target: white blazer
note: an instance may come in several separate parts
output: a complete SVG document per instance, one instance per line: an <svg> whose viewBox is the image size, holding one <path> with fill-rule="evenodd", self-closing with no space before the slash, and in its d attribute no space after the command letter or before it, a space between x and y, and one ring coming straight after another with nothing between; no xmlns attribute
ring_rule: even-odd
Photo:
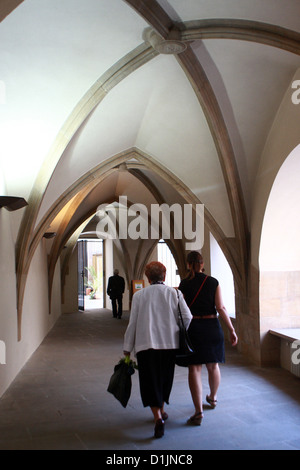
<svg viewBox="0 0 300 470"><path fill-rule="evenodd" d="M124 351L137 353L144 350L151 349L177 349L179 346L179 319L178 300L177 291L179 295L179 303L184 324L187 329L192 319L192 315L180 291L163 284L153 284L137 292L133 296L129 323L125 333L123 349Z"/></svg>

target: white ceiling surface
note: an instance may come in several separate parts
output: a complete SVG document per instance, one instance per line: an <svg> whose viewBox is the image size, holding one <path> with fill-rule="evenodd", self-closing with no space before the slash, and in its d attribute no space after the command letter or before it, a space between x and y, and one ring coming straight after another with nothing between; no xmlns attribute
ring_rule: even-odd
<svg viewBox="0 0 300 470"><path fill-rule="evenodd" d="M18 165L18 175L6 167L8 190L20 191L27 196L30 191L41 163L47 155L50 147L64 123L81 98L97 79L121 57L142 43L141 32L147 25L135 12L121 1L95 0L41 0L26 0L0 23L0 36L1 79L6 83L6 104L1 117L1 127L3 131L0 150L6 162L15 161Z"/></svg>
<svg viewBox="0 0 300 470"><path fill-rule="evenodd" d="M98 79L115 63L143 42L143 31L148 25L130 6L119 0L26 0L0 24L0 47L1 79L6 83L6 104L0 105L2 134L0 142L0 156L6 179L7 191L28 198L37 174L59 131L80 100ZM207 207L228 237L233 235L229 206L219 160L203 113L191 86L174 56L160 55L131 74L112 89L79 130L63 154L45 194L39 215L39 220L63 192L81 176L106 159L135 146L167 167L189 187ZM232 140L249 216L251 209L251 192L260 158L267 135L279 105L292 77L300 64L299 56L271 47L243 41L214 39L195 42L192 47L204 68L216 94ZM159 0L173 20L186 21L207 18L239 18L272 23L295 30L299 30L300 1L296 0L184 0Z"/></svg>
<svg viewBox="0 0 300 470"><path fill-rule="evenodd" d="M207 204L214 198L216 186L221 190L226 202L226 192L216 151L204 116L193 91L182 70L173 56L159 56L127 78L111 91L90 117L83 129L79 131L75 145L70 145L64 154L54 174L41 210L42 215L54 201L56 193L60 194L83 174L106 159L126 149L136 147L154 157L161 163L172 171ZM188 170L186 164L188 159L189 163Z"/></svg>
<svg viewBox="0 0 300 470"><path fill-rule="evenodd" d="M252 187L255 178L260 156L264 147L266 136L269 131L280 103L300 63L299 56L268 46L251 42L231 40L221 40L214 39L202 41L201 49L206 48L207 53L199 52L198 54L206 64L205 70L212 84L227 125L234 147L239 168L240 176L244 183L244 195L247 201L250 195L246 191L247 186ZM300 1L299 3L299 19L300 17Z"/></svg>
<svg viewBox="0 0 300 470"><path fill-rule="evenodd" d="M151 194L140 181L128 172L114 172L93 189L82 202L79 207L74 216L71 220L69 225L69 229L77 225L82 224L84 220L93 214L89 214L89 210L94 209L95 213L99 210L104 210L105 206L116 200L119 203L119 195L127 196L128 204L132 201L134 201L136 190L139 194L139 203L148 206L152 203L155 203L155 200ZM52 231L57 232L59 225L62 221L59 215L53 222L48 231ZM98 221L98 216L96 219L96 224ZM100 200L103 203L99 203Z"/></svg>
<svg viewBox="0 0 300 470"><path fill-rule="evenodd" d="M173 21L189 21L192 19L231 18L238 19L244 19L274 24L296 31L300 31L299 16L299 1L297 0L209 0L158 0L158 2L167 12Z"/></svg>

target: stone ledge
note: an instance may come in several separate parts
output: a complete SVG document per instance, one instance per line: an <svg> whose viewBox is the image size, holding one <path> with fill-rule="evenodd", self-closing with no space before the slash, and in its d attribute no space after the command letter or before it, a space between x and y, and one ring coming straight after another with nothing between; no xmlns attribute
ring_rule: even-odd
<svg viewBox="0 0 300 470"><path fill-rule="evenodd" d="M280 329L275 329L269 330L269 333L273 335L277 336L281 338L292 342L296 340L299 340L300 342L300 328L284 328Z"/></svg>

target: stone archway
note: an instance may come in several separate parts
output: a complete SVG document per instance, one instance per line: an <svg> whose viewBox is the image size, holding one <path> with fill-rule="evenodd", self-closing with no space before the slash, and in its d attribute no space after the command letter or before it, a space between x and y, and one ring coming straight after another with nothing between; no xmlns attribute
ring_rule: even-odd
<svg viewBox="0 0 300 470"><path fill-rule="evenodd" d="M300 328L300 248L299 244L300 222L299 214L300 196L299 178L300 164L300 144L290 154L283 163L274 181L269 197L265 213L261 237L259 261L260 267L260 328L262 344L262 359L264 363L278 363L278 343L268 334L269 330L280 328Z"/></svg>

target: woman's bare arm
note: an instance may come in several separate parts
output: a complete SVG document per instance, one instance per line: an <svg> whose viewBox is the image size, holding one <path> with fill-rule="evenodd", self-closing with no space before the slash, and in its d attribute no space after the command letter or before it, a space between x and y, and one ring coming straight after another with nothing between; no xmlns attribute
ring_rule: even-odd
<svg viewBox="0 0 300 470"><path fill-rule="evenodd" d="M225 306L223 302L221 290L220 286L218 286L216 292L215 297L215 301L216 309L219 314L223 320L230 333L230 337L232 346L236 346L238 342L238 338L235 331L228 313Z"/></svg>

